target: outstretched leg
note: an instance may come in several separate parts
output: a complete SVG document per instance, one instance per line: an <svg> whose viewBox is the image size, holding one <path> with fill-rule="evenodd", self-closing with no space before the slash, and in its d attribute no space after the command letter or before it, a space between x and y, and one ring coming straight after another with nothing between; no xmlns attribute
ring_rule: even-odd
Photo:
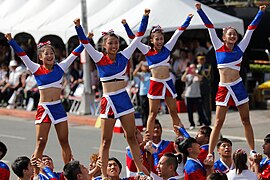
<svg viewBox="0 0 270 180"><path fill-rule="evenodd" d="M153 129L154 131L155 120L160 107L160 99L149 99L149 116L147 122L147 132L149 132L150 139L152 139Z"/></svg>
<svg viewBox="0 0 270 180"><path fill-rule="evenodd" d="M113 132L113 130L116 120L111 118L101 118L101 131L102 129L101 136L101 140L99 152L99 155L101 159L102 163L102 167L101 169L103 179L108 177L107 173L107 169L109 156L109 151L111 143Z"/></svg>
<svg viewBox="0 0 270 180"><path fill-rule="evenodd" d="M248 102L246 103L241 105L237 107L240 114L240 116L242 123L244 126L244 131L247 142L249 146L250 150L254 150L255 147L254 142L254 135L252 126L250 121L249 110L249 106Z"/></svg>
<svg viewBox="0 0 270 180"><path fill-rule="evenodd" d="M72 156L68 138L69 133L68 130L68 122L66 121L59 123L55 125L55 128L57 133L58 139L62 149L62 158L65 164L68 164L66 163L70 162Z"/></svg>
<svg viewBox="0 0 270 180"><path fill-rule="evenodd" d="M133 159L134 159L134 162L137 168L138 173L139 172L142 172L142 165L140 159L141 154L140 151L139 145L135 135L136 129L134 113L130 113L130 114L125 115L120 118L121 119L121 123L123 128L125 132L125 134L128 144L129 144Z"/></svg>
<svg viewBox="0 0 270 180"><path fill-rule="evenodd" d="M165 100L167 106L171 117L173 122L173 128L176 134L178 135L178 129L175 129L175 126L185 127L184 126L181 121L177 113L177 110L176 99L172 97L166 97Z"/></svg>
<svg viewBox="0 0 270 180"><path fill-rule="evenodd" d="M41 160L48 138L48 136L51 125L51 123L39 123L41 124L36 124L36 145L34 153L33 152L33 157L37 159L40 158ZM34 169L34 174L37 175L39 174L39 169L36 165Z"/></svg>
<svg viewBox="0 0 270 180"><path fill-rule="evenodd" d="M215 120L213 129L210 136L209 145L209 154L211 154L213 153L218 140L221 129L225 120L226 114L228 110L228 107L220 106L216 106L216 118Z"/></svg>

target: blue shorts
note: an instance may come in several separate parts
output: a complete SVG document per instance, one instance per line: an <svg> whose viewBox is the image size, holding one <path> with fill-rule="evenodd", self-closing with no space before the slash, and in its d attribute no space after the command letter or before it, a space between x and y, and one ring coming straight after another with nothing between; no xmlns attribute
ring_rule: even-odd
<svg viewBox="0 0 270 180"><path fill-rule="evenodd" d="M49 102L40 102L38 105L38 107L36 115L36 119L35 124L38 124L44 122L50 122L54 124L57 124L64 121L67 121L67 115L65 110L60 100L57 101Z"/></svg>
<svg viewBox="0 0 270 180"><path fill-rule="evenodd" d="M108 93L104 93L102 98L101 101L100 117L103 118L118 118L124 115L134 112L134 109L129 96L126 90L124 89L122 89L115 92Z"/></svg>
<svg viewBox="0 0 270 180"><path fill-rule="evenodd" d="M249 101L248 95L246 91L241 78L239 78L239 79L233 82L229 83L224 83L220 82L219 84L218 91L216 95L216 105L222 106L233 105L238 106L243 104Z"/></svg>

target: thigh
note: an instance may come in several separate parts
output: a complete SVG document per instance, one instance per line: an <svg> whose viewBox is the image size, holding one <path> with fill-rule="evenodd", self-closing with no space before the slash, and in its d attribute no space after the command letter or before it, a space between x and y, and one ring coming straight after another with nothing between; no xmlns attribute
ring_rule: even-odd
<svg viewBox="0 0 270 180"><path fill-rule="evenodd" d="M125 132L126 136L128 136L130 134L135 133L136 126L135 124L135 120L134 113L130 113L130 114L125 115L120 118L122 126Z"/></svg>
<svg viewBox="0 0 270 180"><path fill-rule="evenodd" d="M168 97L168 95L165 99L166 104L170 111L178 109L177 108L176 103L176 99L172 97Z"/></svg>
<svg viewBox="0 0 270 180"><path fill-rule="evenodd" d="M38 123L40 124L36 124L36 139L37 141L42 140L43 140L47 141L49 132L50 131L51 123Z"/></svg>
<svg viewBox="0 0 270 180"><path fill-rule="evenodd" d="M57 134L59 140L66 139L68 139L68 123L69 122L65 121L57 124L55 124L55 127Z"/></svg>
<svg viewBox="0 0 270 180"><path fill-rule="evenodd" d="M249 103L247 103L249 102L245 103L239 106L237 106L242 122L244 120L249 120Z"/></svg>
<svg viewBox="0 0 270 180"><path fill-rule="evenodd" d="M158 112L158 111L160 107L160 99L149 99L149 111L152 112Z"/></svg>
<svg viewBox="0 0 270 180"><path fill-rule="evenodd" d="M109 118L101 118L101 138L104 139L110 139L112 138L113 130L116 120L117 119Z"/></svg>

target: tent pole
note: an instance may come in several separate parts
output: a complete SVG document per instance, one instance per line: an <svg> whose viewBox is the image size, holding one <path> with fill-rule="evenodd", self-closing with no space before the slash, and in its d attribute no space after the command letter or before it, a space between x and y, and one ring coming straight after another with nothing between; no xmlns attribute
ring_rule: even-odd
<svg viewBox="0 0 270 180"><path fill-rule="evenodd" d="M84 49L84 53L81 53L81 57L83 64L83 73L84 89L79 110L79 114L85 115L91 113L90 110L91 94L90 83L90 67L89 56ZM82 25L84 29L85 33L89 32L88 31L87 24L87 17L86 0L81 0L82 21Z"/></svg>

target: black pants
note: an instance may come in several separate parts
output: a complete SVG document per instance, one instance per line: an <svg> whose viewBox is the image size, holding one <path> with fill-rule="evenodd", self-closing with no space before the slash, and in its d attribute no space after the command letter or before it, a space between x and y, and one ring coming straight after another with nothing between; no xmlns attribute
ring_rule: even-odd
<svg viewBox="0 0 270 180"><path fill-rule="evenodd" d="M143 123L143 127L146 127L147 125L147 121L149 114L149 101L147 95L141 95L139 96L140 98L140 111Z"/></svg>
<svg viewBox="0 0 270 180"><path fill-rule="evenodd" d="M193 115L194 109L196 106L200 119L201 117L201 122L206 125L208 126L209 124L206 119L203 112L202 105L202 101L201 97L196 98L192 98L186 97L186 101L188 114L188 118L190 123L190 126L195 126Z"/></svg>

